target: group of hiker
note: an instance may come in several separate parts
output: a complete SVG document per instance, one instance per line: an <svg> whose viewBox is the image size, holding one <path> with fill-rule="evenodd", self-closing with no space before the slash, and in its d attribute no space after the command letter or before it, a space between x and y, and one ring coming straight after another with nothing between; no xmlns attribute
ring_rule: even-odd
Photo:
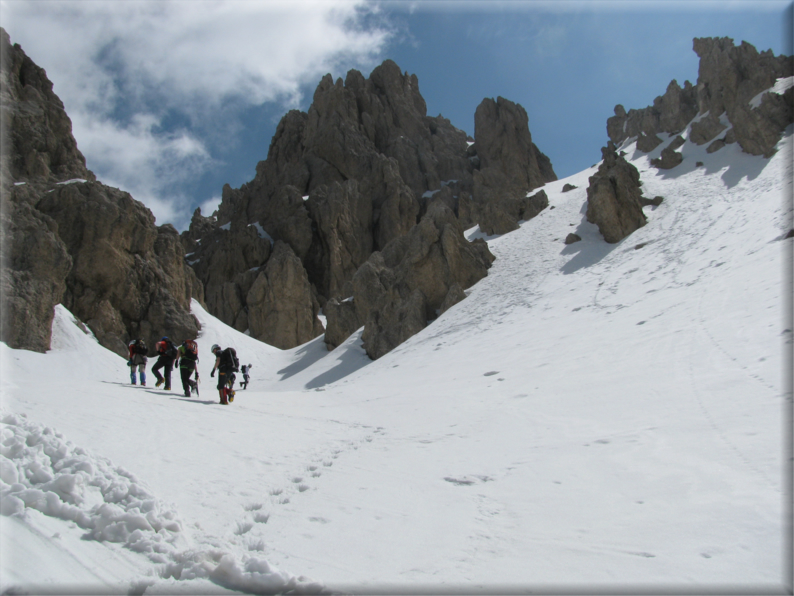
<svg viewBox="0 0 794 596"><path fill-rule="evenodd" d="M178 365L180 373L184 395L190 398L192 390L199 396L198 384L199 380L197 365L199 360L196 340L186 339L178 348L166 335L154 345L158 357L151 370L156 379L155 387L159 387L164 384L164 390L171 390L171 374L173 367ZM210 376L214 377L216 370L218 374L218 389L221 404L226 405L233 399L235 393L233 389L236 372L241 371L235 349L230 347L223 349L215 343L210 350L215 357L215 363ZM146 367L148 359L148 349L143 339L134 339L129 344L129 360L131 384L136 385L136 371L142 387L146 385ZM240 386L246 388L250 379L249 373L251 364L242 366L243 381ZM195 380L191 378L195 375Z"/></svg>

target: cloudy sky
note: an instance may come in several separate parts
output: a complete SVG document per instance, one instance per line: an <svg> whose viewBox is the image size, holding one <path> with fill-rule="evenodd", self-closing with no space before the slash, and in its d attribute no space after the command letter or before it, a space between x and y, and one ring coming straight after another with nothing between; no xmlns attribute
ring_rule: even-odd
<svg viewBox="0 0 794 596"><path fill-rule="evenodd" d="M390 57L406 72L416 74L430 115L444 114L457 127L473 135L473 113L483 98L502 96L526 108L533 140L550 158L560 179L600 160L600 147L606 143L606 120L619 102L628 109L645 107L664 92L671 79L697 81L698 60L692 49L693 37L725 36L749 42L758 49L791 55L792 1L773 0L688 2L611 0L514 1L370 2L347 0L198 0L182 1L84 0L69 2L38 0L0 0L0 24L37 64L45 69L72 120L74 134L89 166L104 183L124 189L151 208L158 221L185 229L196 206L207 216L217 205L224 183L237 187L254 178L256 162L264 159L279 119L290 109L307 109L319 80L326 72L341 78L353 67L367 76L375 66Z"/></svg>

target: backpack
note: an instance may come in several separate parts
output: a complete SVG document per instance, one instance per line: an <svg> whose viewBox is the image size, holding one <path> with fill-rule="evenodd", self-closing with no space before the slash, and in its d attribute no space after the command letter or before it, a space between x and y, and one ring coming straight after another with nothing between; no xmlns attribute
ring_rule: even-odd
<svg viewBox="0 0 794 596"><path fill-rule="evenodd" d="M234 348L229 347L223 350L220 355L220 364L219 368L224 368L231 371L235 372L239 372L239 361L237 357L236 352Z"/></svg>
<svg viewBox="0 0 794 596"><path fill-rule="evenodd" d="M138 354L145 355L148 353L148 349L144 340L142 339L135 339L132 343L132 350L134 354Z"/></svg>
<svg viewBox="0 0 794 596"><path fill-rule="evenodd" d="M193 340L188 339L183 342L184 352L182 358L186 358L190 360L198 360L198 350L196 342Z"/></svg>
<svg viewBox="0 0 794 596"><path fill-rule="evenodd" d="M166 356L171 359L176 359L178 355L177 349L171 341L167 340L168 341L163 341L157 342L156 347L157 351L161 354Z"/></svg>

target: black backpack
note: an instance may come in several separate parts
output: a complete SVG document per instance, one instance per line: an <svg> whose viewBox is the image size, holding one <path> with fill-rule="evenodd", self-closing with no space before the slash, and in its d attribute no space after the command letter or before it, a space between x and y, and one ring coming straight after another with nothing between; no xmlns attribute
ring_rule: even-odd
<svg viewBox="0 0 794 596"><path fill-rule="evenodd" d="M148 353L148 349L143 339L137 339L133 341L133 353L136 354L146 355Z"/></svg>
<svg viewBox="0 0 794 596"><path fill-rule="evenodd" d="M175 345L169 340L167 340L165 350L164 355L173 360L177 358L179 354L177 349Z"/></svg>
<svg viewBox="0 0 794 596"><path fill-rule="evenodd" d="M239 372L239 361L234 348L229 347L223 350L220 355L220 363L219 368L223 368L230 371L235 372Z"/></svg>

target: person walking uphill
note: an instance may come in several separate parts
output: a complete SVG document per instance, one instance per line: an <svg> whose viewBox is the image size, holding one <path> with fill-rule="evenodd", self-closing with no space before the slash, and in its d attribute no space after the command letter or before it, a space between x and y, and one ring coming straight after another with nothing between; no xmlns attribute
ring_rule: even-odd
<svg viewBox="0 0 794 596"><path fill-rule="evenodd" d="M199 394L198 389L198 373L196 369L198 360L198 352L197 343L193 340L188 339L184 341L177 351L179 356L177 356L183 389L185 397L191 397L191 389L195 390L197 395ZM197 381L192 381L190 378L195 371Z"/></svg>
<svg viewBox="0 0 794 596"><path fill-rule="evenodd" d="M212 378L218 369L218 387L220 398L220 403L224 405L228 405L226 386L228 379L231 378L233 385L234 372L239 371L239 362L235 350L231 347L221 350L220 345L214 344L211 349L212 353L216 356L216 361L211 373ZM229 391L232 396L235 394L230 386Z"/></svg>
<svg viewBox="0 0 794 596"><path fill-rule="evenodd" d="M136 371L139 371L140 383L141 386L146 386L146 375L145 370L147 363L147 355L148 349L143 339L134 339L128 344L129 352L129 357L128 366L130 366L131 384L136 385Z"/></svg>
<svg viewBox="0 0 794 596"><path fill-rule="evenodd" d="M160 341L156 343L156 350L159 356L157 361L152 368L152 372L157 379L156 388L165 383L164 390L171 390L171 373L174 361L178 355L177 349L166 335ZM158 371L163 370L164 376Z"/></svg>

